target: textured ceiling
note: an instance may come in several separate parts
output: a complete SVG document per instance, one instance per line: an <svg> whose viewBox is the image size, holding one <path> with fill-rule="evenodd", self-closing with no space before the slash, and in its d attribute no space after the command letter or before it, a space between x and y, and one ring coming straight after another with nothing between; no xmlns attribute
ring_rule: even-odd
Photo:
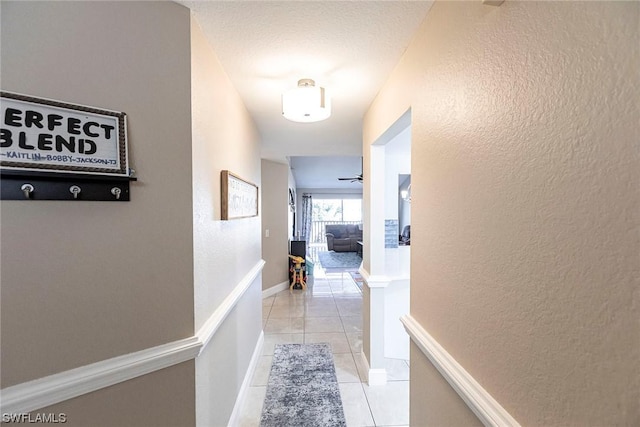
<svg viewBox="0 0 640 427"><path fill-rule="evenodd" d="M350 189L362 191L362 182L341 181L337 179L343 177L347 178L354 177L362 173L362 158L359 156L351 156L333 157L329 156L311 157L294 157L290 157L290 165L298 188L313 189Z"/></svg>
<svg viewBox="0 0 640 427"><path fill-rule="evenodd" d="M366 110L407 47L414 33L430 8L432 1L321 1L261 1L257 2L235 1L179 1L190 8L252 116L262 137L262 158L282 161L289 156L360 156L362 151L362 119ZM332 93L333 115L323 122L304 124L289 122L281 116L281 93L296 86L299 78L311 78Z"/></svg>

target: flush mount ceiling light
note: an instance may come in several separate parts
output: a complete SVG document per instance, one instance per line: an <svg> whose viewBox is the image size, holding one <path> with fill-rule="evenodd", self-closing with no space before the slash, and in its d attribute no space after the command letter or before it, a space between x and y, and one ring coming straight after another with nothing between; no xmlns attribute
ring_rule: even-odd
<svg viewBox="0 0 640 427"><path fill-rule="evenodd" d="M311 122L315 122L327 119L331 114L331 100L324 88L315 86L314 80L310 79L302 79L298 81L298 87L288 91L282 95L282 113L285 118L292 121L306 123Z"/></svg>

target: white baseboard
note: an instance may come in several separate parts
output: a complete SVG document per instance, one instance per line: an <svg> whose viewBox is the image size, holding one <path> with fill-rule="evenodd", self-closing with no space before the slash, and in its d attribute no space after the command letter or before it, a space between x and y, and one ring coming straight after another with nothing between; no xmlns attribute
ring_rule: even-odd
<svg viewBox="0 0 640 427"><path fill-rule="evenodd" d="M386 369L372 369L369 364L369 361L363 351L360 354L361 359L367 373L367 382L369 386L374 386L383 385L387 384L387 374Z"/></svg>
<svg viewBox="0 0 640 427"><path fill-rule="evenodd" d="M240 425L241 418L242 414L241 411L245 402L251 382L262 353L264 341L264 332L261 331L242 384L236 399L235 405L228 424L229 427L235 427Z"/></svg>
<svg viewBox="0 0 640 427"><path fill-rule="evenodd" d="M405 315L400 319L412 340L457 393L485 426L521 426L485 389L430 335L426 331L411 315Z"/></svg>
<svg viewBox="0 0 640 427"><path fill-rule="evenodd" d="M369 386L374 386L383 385L387 384L387 374L386 369L369 369L368 374L368 382Z"/></svg>
<svg viewBox="0 0 640 427"><path fill-rule="evenodd" d="M265 263L261 259L243 278L194 336L136 352L116 357L19 384L0 390L0 413L23 413L32 411L76 397L196 358L208 343L245 292L260 274Z"/></svg>
<svg viewBox="0 0 640 427"><path fill-rule="evenodd" d="M262 298L264 299L276 294L282 291L289 289L289 285L290 285L288 281L285 281L271 287L267 289L262 291Z"/></svg>

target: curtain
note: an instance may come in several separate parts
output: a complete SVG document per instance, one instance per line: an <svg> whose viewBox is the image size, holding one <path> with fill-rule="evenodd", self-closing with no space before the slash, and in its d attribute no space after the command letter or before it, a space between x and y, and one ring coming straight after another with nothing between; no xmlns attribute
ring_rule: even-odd
<svg viewBox="0 0 640 427"><path fill-rule="evenodd" d="M302 204L301 227L301 231L302 239L308 243L311 236L312 212L312 196L308 193L304 193L302 197Z"/></svg>

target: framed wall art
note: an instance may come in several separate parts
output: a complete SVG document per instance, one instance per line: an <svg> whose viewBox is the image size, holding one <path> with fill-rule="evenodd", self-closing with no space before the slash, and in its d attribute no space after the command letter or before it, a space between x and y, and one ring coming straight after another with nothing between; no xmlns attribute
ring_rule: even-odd
<svg viewBox="0 0 640 427"><path fill-rule="evenodd" d="M0 108L2 121L0 125L0 164L4 169L95 174L125 176L129 175L127 152L126 113L90 107L7 92L0 92Z"/></svg>
<svg viewBox="0 0 640 427"><path fill-rule="evenodd" d="M250 182L243 179L227 170L221 171L221 219L226 220L242 218L253 217L258 215L258 186Z"/></svg>

